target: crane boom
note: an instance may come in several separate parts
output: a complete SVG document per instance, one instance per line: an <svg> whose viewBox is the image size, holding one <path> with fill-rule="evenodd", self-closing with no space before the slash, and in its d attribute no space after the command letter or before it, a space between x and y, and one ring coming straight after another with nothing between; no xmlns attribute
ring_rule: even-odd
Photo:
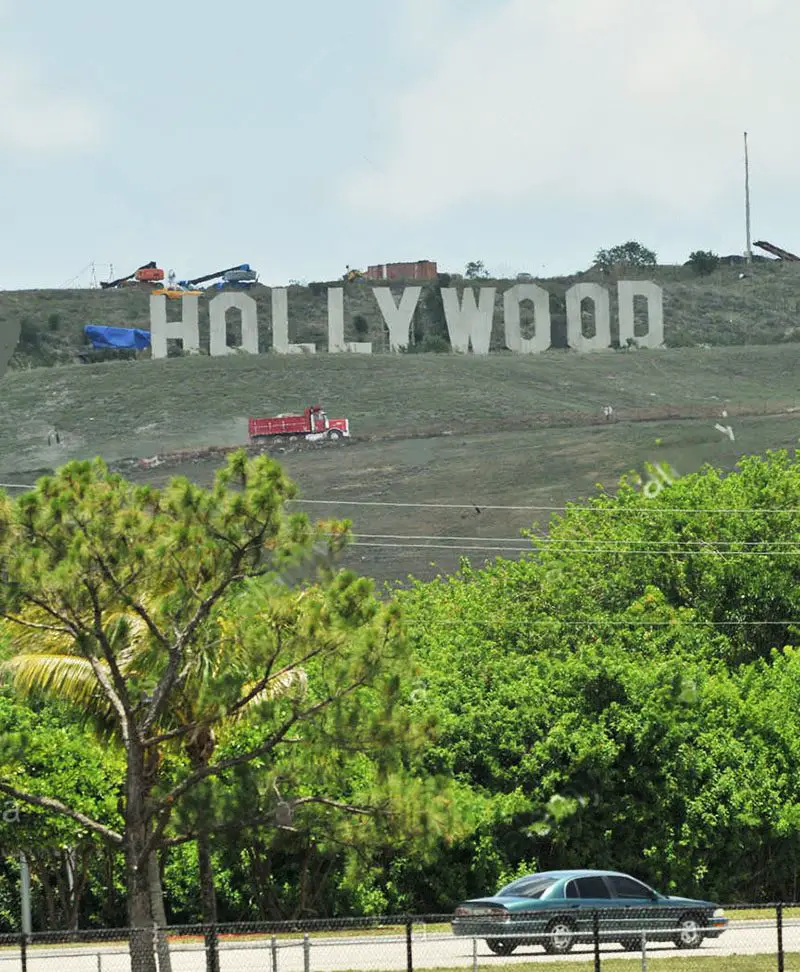
<svg viewBox="0 0 800 972"><path fill-rule="evenodd" d="M150 261L149 263L137 268L133 273L115 280L106 282L101 282L101 288L104 289L113 288L118 286L127 281L135 278L136 274L139 270L150 269L156 269L156 261Z"/></svg>
<svg viewBox="0 0 800 972"><path fill-rule="evenodd" d="M204 275L191 279L185 281L181 281L181 284L190 286L206 282L225 275L227 273L239 270L250 270L249 264L243 264L224 269L216 272Z"/></svg>
<svg viewBox="0 0 800 972"><path fill-rule="evenodd" d="M776 256L782 260L792 262L800 262L800 257L784 249L772 244L767 241L757 241L753 244L759 248Z"/></svg>

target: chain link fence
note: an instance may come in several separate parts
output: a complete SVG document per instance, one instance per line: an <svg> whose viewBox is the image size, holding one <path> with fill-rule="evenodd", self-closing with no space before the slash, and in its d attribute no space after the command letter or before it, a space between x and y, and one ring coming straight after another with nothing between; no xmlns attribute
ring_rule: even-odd
<svg viewBox="0 0 800 972"><path fill-rule="evenodd" d="M489 928L453 928L453 914L204 926L178 926L161 929L113 929L0 936L0 972L371 972L411 972L415 969L460 969L470 972L506 965L539 966L570 972L633 972L650 969L708 972L800 972L800 905L726 906L727 925L718 920L716 927L677 912L669 921L638 911L581 909L580 915L548 912L540 918Z"/></svg>

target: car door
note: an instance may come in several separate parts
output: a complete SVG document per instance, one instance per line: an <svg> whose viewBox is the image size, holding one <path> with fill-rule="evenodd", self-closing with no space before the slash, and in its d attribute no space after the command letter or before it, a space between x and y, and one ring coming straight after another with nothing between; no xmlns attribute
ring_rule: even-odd
<svg viewBox="0 0 800 972"><path fill-rule="evenodd" d="M602 875L591 875L574 879L565 890L572 906L577 898L578 928L581 935L593 936L594 912L598 914L600 934L603 938L607 938L608 932L614 928L614 922L617 917L612 907L612 899L610 890Z"/></svg>
<svg viewBox="0 0 800 972"><path fill-rule="evenodd" d="M625 875L607 875L606 880L611 890L614 908L619 917L615 926L621 931L628 931L631 938L639 938L643 932L653 932L659 924L659 910L656 906L653 890L640 882Z"/></svg>

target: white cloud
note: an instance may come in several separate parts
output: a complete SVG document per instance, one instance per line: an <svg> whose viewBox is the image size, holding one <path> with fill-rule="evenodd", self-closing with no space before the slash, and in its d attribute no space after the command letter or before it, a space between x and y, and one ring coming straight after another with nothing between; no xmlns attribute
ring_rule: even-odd
<svg viewBox="0 0 800 972"><path fill-rule="evenodd" d="M59 88L57 81L47 78L34 56L26 57L4 49L0 41L0 150L35 156L45 155L57 152L86 150L95 146L101 138L101 121L99 113L87 99ZM0 17L8 10L9 5L0 0Z"/></svg>
<svg viewBox="0 0 800 972"><path fill-rule="evenodd" d="M800 131L794 120L794 94L800 85L800 62L793 51L800 22L800 5L793 0L603 0L504 0L460 28L454 1L436 51L407 37L407 54L415 80L393 98L381 100L387 127L385 153L369 150L376 166L354 173L343 191L348 202L399 219L422 220L470 201L485 203L542 198L589 202L594 199L639 201L679 215L740 190L742 130L750 128L753 147L760 144L759 172L762 180L795 180Z"/></svg>

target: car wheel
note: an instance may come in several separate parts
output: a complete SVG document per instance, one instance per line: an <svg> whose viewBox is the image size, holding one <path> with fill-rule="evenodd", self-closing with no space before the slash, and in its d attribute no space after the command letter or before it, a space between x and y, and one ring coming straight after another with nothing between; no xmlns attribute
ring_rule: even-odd
<svg viewBox="0 0 800 972"><path fill-rule="evenodd" d="M679 930L674 940L675 944L678 948L699 948L703 941L702 921L695 915L690 914L686 914L681 916L677 924Z"/></svg>
<svg viewBox="0 0 800 972"><path fill-rule="evenodd" d="M506 956L513 953L517 946L517 942L501 939L490 939L485 941L490 950L497 955Z"/></svg>
<svg viewBox="0 0 800 972"><path fill-rule="evenodd" d="M566 918L556 918L549 923L545 930L548 937L543 942L546 952L553 954L566 954L573 948L575 937L575 927L572 921Z"/></svg>

